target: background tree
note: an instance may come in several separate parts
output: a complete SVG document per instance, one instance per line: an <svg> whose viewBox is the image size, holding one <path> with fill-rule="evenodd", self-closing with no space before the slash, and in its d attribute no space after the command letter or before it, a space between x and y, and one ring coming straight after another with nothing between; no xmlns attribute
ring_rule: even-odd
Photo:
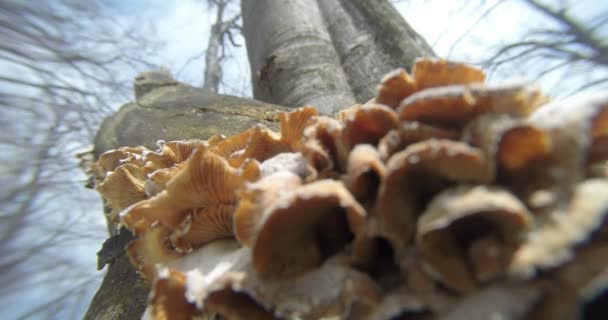
<svg viewBox="0 0 608 320"><path fill-rule="evenodd" d="M608 69L605 64L606 54L606 39L608 39L608 6L605 2L593 0L571 1L533 0L494 0L445 2L433 0L423 1L397 1L396 4L407 19L425 35L439 56L478 64L486 70L491 81L501 81L506 79L522 77L539 83L556 98L563 98L582 91L595 91L608 89ZM430 19L444 23L424 23Z"/></svg>
<svg viewBox="0 0 608 320"><path fill-rule="evenodd" d="M492 71L499 71L510 68L514 71L521 74L525 73L533 75L538 79L545 77L554 77L556 82L561 82L557 89L564 95L569 95L593 87L607 87L608 79L608 16L607 8L598 7L594 15L586 19L575 13L573 9L574 4L565 2L553 2L534 0L523 0L522 2L545 22L542 26L533 27L525 31L518 40L500 44L481 65Z"/></svg>
<svg viewBox="0 0 608 320"><path fill-rule="evenodd" d="M239 23L240 18L240 14L230 12L232 0L208 0L208 10L216 10L215 21L211 26L205 57L205 66L203 82L203 88L211 90L214 92L219 92L219 87L222 80L223 70L222 64L226 56L227 48L229 44L235 47L241 46L235 42L235 33L240 33L241 27ZM226 17L229 13L230 17Z"/></svg>
<svg viewBox="0 0 608 320"><path fill-rule="evenodd" d="M98 210L98 196L84 191L85 177L77 169L76 153L89 145L102 119L115 110L115 105L131 96L131 80L134 70L153 67L143 58L152 56L155 44L141 36L146 27L134 21L118 21L104 2L82 2L65 0L46 2L3 1L0 6L0 124L3 130L0 146L0 261L0 307L7 318L49 317L74 318L81 313L99 279L95 271L81 266L94 258L88 250L97 246L104 234L103 218L92 221L89 212Z"/></svg>

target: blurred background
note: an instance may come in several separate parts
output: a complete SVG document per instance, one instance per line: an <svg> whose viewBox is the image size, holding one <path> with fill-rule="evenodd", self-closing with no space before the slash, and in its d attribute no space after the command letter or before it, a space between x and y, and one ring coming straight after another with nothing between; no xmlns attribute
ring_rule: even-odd
<svg viewBox="0 0 608 320"><path fill-rule="evenodd" d="M95 191L84 187L88 179L79 167L76 154L88 149L102 120L133 98L132 80L140 72L151 69L166 68L180 81L196 86L205 86L219 93L251 97L250 74L244 42L240 34L239 2L235 0L132 0L82 1L70 0L36 1L2 0L0 4L0 154L0 319L81 319L105 272L96 270L96 254L107 235L102 203ZM408 23L424 37L440 57L473 63L487 70L490 83L523 77L538 82L545 91L559 99L579 94L608 89L608 2L599 0L478 0L403 0L392 1ZM206 71L210 65L221 65L220 78Z"/></svg>

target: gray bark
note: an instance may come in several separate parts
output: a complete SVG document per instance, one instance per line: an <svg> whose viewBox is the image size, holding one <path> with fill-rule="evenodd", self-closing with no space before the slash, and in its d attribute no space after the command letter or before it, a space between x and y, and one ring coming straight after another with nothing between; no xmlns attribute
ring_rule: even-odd
<svg viewBox="0 0 608 320"><path fill-rule="evenodd" d="M316 1L304 0L283 1L279 0L260 0L258 1L242 1L242 12L244 32L252 73L254 97L257 99L290 107L299 107L305 105L313 105L323 112L328 113L353 104L355 100L345 74L340 65L339 56L331 42L331 38L325 26Z"/></svg>
<svg viewBox="0 0 608 320"><path fill-rule="evenodd" d="M244 32L250 61L255 99L292 107L298 107L306 104L316 106L322 113L331 113L357 102L365 102L375 95L376 85L384 74L393 69L400 67L410 68L415 58L422 56L434 56L432 49L403 19L387 0L366 1L362 0L301 0L295 1L263 0L263 1L242 1Z"/></svg>
<svg viewBox="0 0 608 320"><path fill-rule="evenodd" d="M209 36L208 44L205 55L205 64L203 88L217 93L219 89L219 85L223 75L222 62L224 55L225 39L227 35L231 42L232 40L230 33L231 28L237 28L236 21L240 16L237 15L225 21L225 10L230 0L209 0L216 8L216 14L215 23L211 26L211 30Z"/></svg>
<svg viewBox="0 0 608 320"><path fill-rule="evenodd" d="M221 36L219 33L219 29L221 22L217 22L212 25L211 31L209 36L209 40L205 56L205 60L204 81L203 88L216 92L218 91L220 81L222 74L222 70L219 59L218 55L218 51L220 47L221 43Z"/></svg>

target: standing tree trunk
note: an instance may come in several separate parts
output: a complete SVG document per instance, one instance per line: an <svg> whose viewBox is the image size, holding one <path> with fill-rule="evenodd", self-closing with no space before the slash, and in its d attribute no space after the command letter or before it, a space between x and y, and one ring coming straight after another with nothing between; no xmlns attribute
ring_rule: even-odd
<svg viewBox="0 0 608 320"><path fill-rule="evenodd" d="M311 105L328 114L373 97L376 85L384 73L399 67L410 68L416 57L434 55L433 51L419 35L407 24L387 0L366 1L362 0L258 0L242 1L243 31L246 41L251 68L255 99L292 108L304 105ZM206 138L220 130L225 134L233 134L255 123L276 126L276 112L286 109L254 101L222 96L212 96L199 90L171 81L155 83L151 91L140 94L136 102L125 106L102 126L95 144L97 152L124 145L143 144L149 146L157 139L170 139ZM127 263L124 253L108 253L102 250L100 258L111 265L102 286L90 306L86 319L133 319L135 314L143 310L145 299L139 280L135 280L133 268ZM215 76L211 73L205 85L214 86ZM146 77L139 77L138 83L147 83Z"/></svg>
<svg viewBox="0 0 608 320"><path fill-rule="evenodd" d="M216 19L210 30L208 44L205 55L205 65L203 87L213 92L218 93L220 82L223 76L222 61L225 57L224 52L226 44L225 41L227 39L236 45L232 39L231 31L241 28L236 24L241 15L236 15L225 21L226 8L231 0L209 0L210 5L216 6Z"/></svg>
<svg viewBox="0 0 608 320"><path fill-rule="evenodd" d="M292 1L261 0L257 1L242 1L243 31L246 41L251 70L255 99L291 107L310 105L317 107L321 112L331 113L358 102L363 102L374 97L376 84L385 73L399 67L410 67L416 57L434 55L432 49L404 20L387 0L366 1L362 0L298 0Z"/></svg>

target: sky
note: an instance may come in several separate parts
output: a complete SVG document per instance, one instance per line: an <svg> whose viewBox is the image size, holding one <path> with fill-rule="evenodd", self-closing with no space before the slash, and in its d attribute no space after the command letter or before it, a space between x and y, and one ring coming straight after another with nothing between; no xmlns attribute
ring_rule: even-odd
<svg viewBox="0 0 608 320"><path fill-rule="evenodd" d="M479 61L490 50L503 43L519 38L524 30L531 28L540 28L548 25L547 20L541 15L530 10L521 0L486 0L464 1L428 0L402 0L392 2L410 25L425 38L439 56L474 63ZM158 63L170 69L178 80L197 86L202 85L202 77L204 66L204 52L212 19L201 0L181 0L177 1L143 0L127 1L113 0L118 10L125 18L136 17L151 21L156 29L155 38L168 44L158 53L159 57ZM249 69L243 38L239 36L236 40L243 46L237 48L231 47L225 66L225 80L220 89L221 93L250 96ZM608 9L608 2L599 0L558 0L545 0L546 3L565 3L575 16L590 17L602 10ZM560 88L556 86L564 74L558 73L552 77L548 77L540 82L541 86L552 93L560 95ZM496 82L506 80L504 76L498 73L489 75L489 82ZM526 68L518 74L525 78Z"/></svg>
<svg viewBox="0 0 608 320"><path fill-rule="evenodd" d="M518 1L508 1L498 4L496 0L462 2L442 0L411 0L409 1L396 1L396 6L411 26L420 33L441 57L448 57L460 60L475 61L482 57L481 53L493 44L497 44L517 38L526 27L542 27L545 22L537 15L531 13ZM172 71L176 79L195 86L201 86L204 66L204 52L212 19L205 5L199 0L180 0L176 1L154 0L112 0L118 19L124 21L141 21L151 25L154 39L166 43L155 54L153 62ZM230 49L224 72L226 76L219 92L250 97L249 70L243 37L237 37L235 41L243 46ZM608 1L570 1L573 13L583 16L591 16L600 9L608 7ZM96 258L94 254L101 247L101 242L94 247L86 246L74 249L82 256L82 268L89 270L96 270ZM84 218L94 220L96 225L103 224L102 207L100 202L94 207L88 208L92 216ZM551 88L559 81L559 76L544 81L541 86ZM95 232L98 239L105 238L103 227L93 230L80 230L84 232ZM54 288L39 288L32 295L43 295ZM95 289L83 294L83 301L90 301ZM98 279L90 286L96 287L103 276L103 272L97 272ZM81 190L83 197L92 195L94 191ZM479 18L486 12L490 12L484 20ZM490 81L504 80L499 76ZM80 311L86 311L86 302ZM3 315L11 318L10 312ZM14 309L15 315L19 309Z"/></svg>

